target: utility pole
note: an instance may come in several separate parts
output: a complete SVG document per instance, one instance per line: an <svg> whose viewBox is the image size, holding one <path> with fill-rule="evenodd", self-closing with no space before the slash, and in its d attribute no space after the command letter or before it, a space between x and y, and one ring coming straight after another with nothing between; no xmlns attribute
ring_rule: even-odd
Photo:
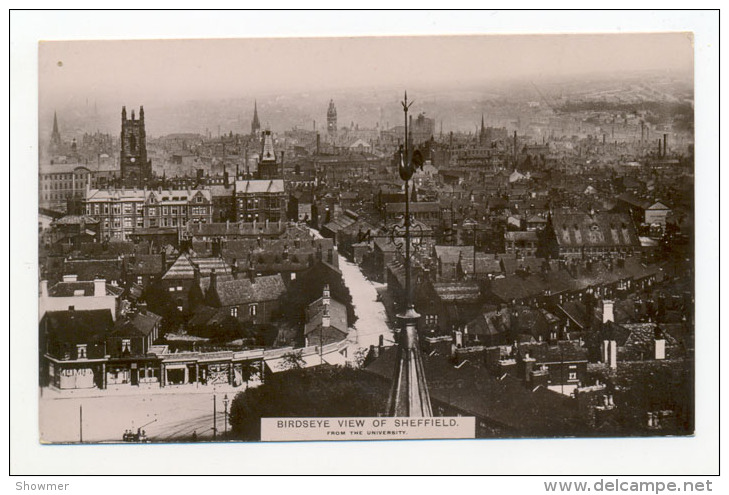
<svg viewBox="0 0 729 495"><path fill-rule="evenodd" d="M216 397L214 393L213 395L213 438L215 441L217 434L217 426L216 421L217 417L216 410Z"/></svg>
<svg viewBox="0 0 729 495"><path fill-rule="evenodd" d="M83 443L83 407L81 404L79 407L79 433L80 443Z"/></svg>

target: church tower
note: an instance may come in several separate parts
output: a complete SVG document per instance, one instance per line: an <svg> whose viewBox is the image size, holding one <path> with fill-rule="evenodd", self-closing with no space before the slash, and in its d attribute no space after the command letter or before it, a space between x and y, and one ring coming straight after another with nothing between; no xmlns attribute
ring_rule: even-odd
<svg viewBox="0 0 729 495"><path fill-rule="evenodd" d="M143 108L140 105L139 118L135 120L135 115L134 110L132 110L130 119L127 119L126 107L122 107L122 122L120 163L122 179L125 185L143 187L145 179L151 178L151 161L147 160L146 137Z"/></svg>
<svg viewBox="0 0 729 495"><path fill-rule="evenodd" d="M327 114L327 129L329 137L335 137L337 133L337 112L333 100L330 100L328 109Z"/></svg>
<svg viewBox="0 0 729 495"><path fill-rule="evenodd" d="M263 144L258 167L258 178L265 180L279 179L283 177L279 173L273 142L271 131L267 129L263 132Z"/></svg>
<svg viewBox="0 0 729 495"><path fill-rule="evenodd" d="M259 119L257 111L257 101L254 100L254 114L253 119L251 125L251 135L256 135L260 134L261 128Z"/></svg>

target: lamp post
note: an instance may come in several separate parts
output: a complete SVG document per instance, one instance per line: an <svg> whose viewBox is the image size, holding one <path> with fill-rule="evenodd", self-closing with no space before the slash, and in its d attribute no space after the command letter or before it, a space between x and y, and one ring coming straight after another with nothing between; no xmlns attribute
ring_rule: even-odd
<svg viewBox="0 0 729 495"><path fill-rule="evenodd" d="M224 396L223 401L225 413L224 414L224 430L227 436L228 426L228 409L229 399L226 392Z"/></svg>

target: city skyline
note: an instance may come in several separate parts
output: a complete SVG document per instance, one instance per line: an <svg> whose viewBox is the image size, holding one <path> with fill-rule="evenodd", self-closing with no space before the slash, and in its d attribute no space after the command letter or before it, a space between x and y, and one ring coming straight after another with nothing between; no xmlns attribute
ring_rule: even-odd
<svg viewBox="0 0 729 495"><path fill-rule="evenodd" d="M101 109L138 105L180 106L190 101L203 105L210 102L267 99L275 101L292 97L328 100L330 94L386 95L385 100L398 98L403 89L434 95L457 91L488 98L490 90L499 95L515 83L550 85L589 79L612 79L632 72L662 71L692 84L693 55L691 33L612 34L455 36L193 40L69 41L42 42L39 47L39 113L42 121L54 109L90 106Z"/></svg>

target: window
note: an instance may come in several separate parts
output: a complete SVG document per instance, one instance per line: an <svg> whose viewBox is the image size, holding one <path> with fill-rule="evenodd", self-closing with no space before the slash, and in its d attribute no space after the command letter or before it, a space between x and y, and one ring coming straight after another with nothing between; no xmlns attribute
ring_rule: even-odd
<svg viewBox="0 0 729 495"><path fill-rule="evenodd" d="M237 317L238 315L238 308L234 306L230 308L230 315L233 317Z"/></svg>
<svg viewBox="0 0 729 495"><path fill-rule="evenodd" d="M169 292L173 292L175 291L175 287L170 287L168 288Z"/></svg>
<svg viewBox="0 0 729 495"><path fill-rule="evenodd" d="M167 217L163 217L162 220L162 225L163 227L167 227L168 225L168 219Z"/></svg>
<svg viewBox="0 0 729 495"><path fill-rule="evenodd" d="M257 304L250 304L249 307L249 315L252 316L256 316L257 314Z"/></svg>
<svg viewBox="0 0 729 495"><path fill-rule="evenodd" d="M162 214L166 216L167 215L169 214L169 208L167 206L163 206L162 209Z"/></svg>
<svg viewBox="0 0 729 495"><path fill-rule="evenodd" d="M149 207L148 210L148 216L156 216L157 214L157 212L156 207Z"/></svg>
<svg viewBox="0 0 729 495"><path fill-rule="evenodd" d="M143 213L143 205L140 203L136 205L136 214L138 215L142 215Z"/></svg>
<svg viewBox="0 0 729 495"><path fill-rule="evenodd" d="M119 215L121 212L121 205L117 204L113 205L113 214L115 215Z"/></svg>
<svg viewBox="0 0 729 495"><path fill-rule="evenodd" d="M121 227L121 223L119 218L114 218L113 221L113 228L117 229Z"/></svg>
<svg viewBox="0 0 729 495"><path fill-rule="evenodd" d="M125 217L124 220L124 227L127 228L131 228L132 226L132 218L130 217Z"/></svg>
<svg viewBox="0 0 729 495"><path fill-rule="evenodd" d="M122 354L130 354L131 352L131 340L129 339L122 339L122 343L121 350Z"/></svg>
<svg viewBox="0 0 729 495"><path fill-rule="evenodd" d="M141 276L137 276L136 278L136 282L138 285L142 285L143 283L143 277Z"/></svg>
<svg viewBox="0 0 729 495"><path fill-rule="evenodd" d="M139 217L138 216L136 223L136 227L141 228L143 227L143 218Z"/></svg>
<svg viewBox="0 0 729 495"><path fill-rule="evenodd" d="M86 359L87 357L87 345L85 344L78 344L77 347L77 359Z"/></svg>
<svg viewBox="0 0 729 495"><path fill-rule="evenodd" d="M109 206L108 204L104 204L103 211L104 214L108 214L109 212Z"/></svg>
<svg viewBox="0 0 729 495"><path fill-rule="evenodd" d="M577 380L577 372L569 372L569 380Z"/></svg>
<svg viewBox="0 0 729 495"><path fill-rule="evenodd" d="M95 204L94 207L94 213L95 215L99 215L99 213L100 209L98 204Z"/></svg>
<svg viewBox="0 0 729 495"><path fill-rule="evenodd" d="M132 204L130 203L124 203L123 208L124 213L127 214L131 214L132 212Z"/></svg>
<svg viewBox="0 0 729 495"><path fill-rule="evenodd" d="M173 215L177 215L178 213L178 207L174 206L172 207L171 208L171 214Z"/></svg>

